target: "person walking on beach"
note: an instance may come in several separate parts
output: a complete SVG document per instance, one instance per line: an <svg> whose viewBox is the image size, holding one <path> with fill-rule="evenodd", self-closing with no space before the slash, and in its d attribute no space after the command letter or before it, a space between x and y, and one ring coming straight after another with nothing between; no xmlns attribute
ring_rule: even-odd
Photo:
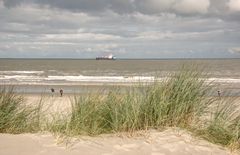
<svg viewBox="0 0 240 155"><path fill-rule="evenodd" d="M55 92L54 88L51 88L52 98L54 96L54 92Z"/></svg>
<svg viewBox="0 0 240 155"><path fill-rule="evenodd" d="M63 91L64 90L60 89L60 94L61 98L63 95Z"/></svg>
<svg viewBox="0 0 240 155"><path fill-rule="evenodd" d="M221 94L220 90L218 90L218 91L218 95L220 98Z"/></svg>

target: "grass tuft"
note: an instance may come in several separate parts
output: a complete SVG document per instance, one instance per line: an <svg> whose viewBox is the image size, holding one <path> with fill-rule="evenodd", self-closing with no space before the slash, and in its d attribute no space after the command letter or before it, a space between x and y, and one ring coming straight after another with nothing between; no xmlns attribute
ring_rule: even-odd
<svg viewBox="0 0 240 155"><path fill-rule="evenodd" d="M13 92L13 88L9 88L1 87L0 90L0 133L15 133L13 134L28 132L34 132L39 130L40 128L40 122L39 118L41 114L40 113L41 105L39 104L40 105L36 108L32 108L28 107L24 104L24 99L23 97L18 95Z"/></svg>

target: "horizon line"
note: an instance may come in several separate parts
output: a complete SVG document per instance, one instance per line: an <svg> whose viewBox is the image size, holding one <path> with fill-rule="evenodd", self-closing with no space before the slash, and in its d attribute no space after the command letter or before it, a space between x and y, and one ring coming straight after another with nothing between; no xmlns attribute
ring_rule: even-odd
<svg viewBox="0 0 240 155"><path fill-rule="evenodd" d="M200 58L194 57L196 58L118 58L114 60L169 60L184 59L182 60L187 59L240 59L240 56L239 58L233 57L229 57L225 58L221 57L214 57L204 58ZM24 58L9 58L5 57L7 58L1 58L0 56L0 59L42 59L57 60L65 59L66 60L96 60L96 58L66 58L68 57L64 58L50 58L52 57L46 58L41 58L43 57L39 58L38 57ZM110 60L105 60L108 61Z"/></svg>

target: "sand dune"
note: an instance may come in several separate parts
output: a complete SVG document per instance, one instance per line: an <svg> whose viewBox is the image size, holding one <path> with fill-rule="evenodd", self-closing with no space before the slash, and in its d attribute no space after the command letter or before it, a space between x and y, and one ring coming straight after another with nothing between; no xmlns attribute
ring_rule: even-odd
<svg viewBox="0 0 240 155"><path fill-rule="evenodd" d="M132 137L126 134L118 134L102 135L95 137L82 136L77 138L58 137L48 133L28 134L13 135L9 134L0 134L0 155L221 155L240 154L239 152L231 152L225 148L210 143L191 136L191 134L179 129L169 129L161 132L153 130L135 133ZM51 97L50 95L42 97L38 95L25 95L28 104L37 104L42 98L43 100L44 108L46 112L51 114L55 112L68 113L71 108L71 100L73 96L67 96L61 97L57 96Z"/></svg>
<svg viewBox="0 0 240 155"><path fill-rule="evenodd" d="M162 132L159 132L154 130L143 133L141 135L129 137L125 135L103 135L96 137L90 137L68 138L62 138L54 137L50 134L24 134L18 135L0 134L0 154L3 155L81 155L148 155L214 155L222 155L239 154L236 152L234 153L227 150L218 146L205 141L194 138L184 131L170 129Z"/></svg>

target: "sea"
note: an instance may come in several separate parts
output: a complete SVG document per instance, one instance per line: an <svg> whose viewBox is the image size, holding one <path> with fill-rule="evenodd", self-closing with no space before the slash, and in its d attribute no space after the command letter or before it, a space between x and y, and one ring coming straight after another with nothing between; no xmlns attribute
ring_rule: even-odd
<svg viewBox="0 0 240 155"><path fill-rule="evenodd" d="M134 84L145 83L151 83L157 80L162 81L180 70L184 66L196 66L201 69L207 74L208 82L214 85L215 89L221 91L222 94L230 94L236 96L240 96L240 59L163 59L128 59L106 60L82 59L2 59L0 61L0 86L13 86L16 93L50 93L50 89L53 88L57 91L63 89L65 93L82 93L98 91L100 89L109 89L117 86L124 87L128 87Z"/></svg>

